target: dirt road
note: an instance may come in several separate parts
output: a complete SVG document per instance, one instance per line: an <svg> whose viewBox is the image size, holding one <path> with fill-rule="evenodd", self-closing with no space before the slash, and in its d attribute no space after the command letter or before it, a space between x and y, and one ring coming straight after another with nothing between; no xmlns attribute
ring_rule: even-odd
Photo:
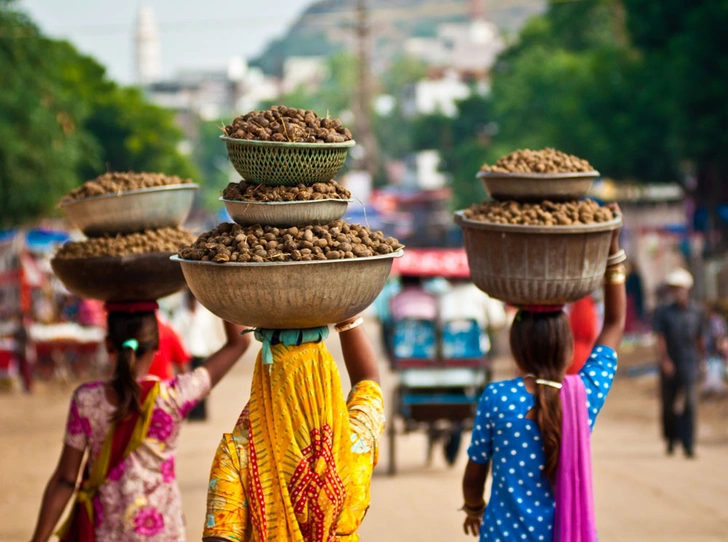
<svg viewBox="0 0 728 542"><path fill-rule="evenodd" d="M593 440L597 515L601 542L715 542L728 540L728 405L726 401L702 405L698 458L689 462L678 455L667 458L658 437L653 376L634 379L618 377L612 394L598 421ZM372 484L372 506L361 530L362 540L379 542L467 540L461 531L462 513L456 511L461 504L459 484L465 458L463 452L456 467L448 468L438 452L432 467L425 467L425 436L413 433L398 440L398 476L389 478L384 474L385 452ZM0 394L0 542L26 542L30 536L44 486L58 459L70 390L49 385L33 396ZM209 467L221 433L231 429L248 396L253 361L251 352L217 388L210 399L210 419L205 423L189 423L183 428L177 460L177 470L188 526L188 540L200 540ZM387 396L395 377L385 373L383 382ZM509 370L506 360L499 364L497 374L506 377ZM335 340L329 342L336 357L339 353ZM382 453L388 444L383 438Z"/></svg>

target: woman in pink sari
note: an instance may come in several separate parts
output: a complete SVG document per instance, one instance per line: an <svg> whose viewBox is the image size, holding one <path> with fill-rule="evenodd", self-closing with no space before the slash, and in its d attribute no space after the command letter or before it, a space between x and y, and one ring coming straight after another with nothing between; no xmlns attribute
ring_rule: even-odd
<svg viewBox="0 0 728 542"><path fill-rule="evenodd" d="M573 340L568 318L561 307L533 306L521 308L511 328L510 344L520 375L514 379L490 384L484 391L479 402L463 483L465 534L480 535L480 541L514 540L532 542L597 542L593 503L590 446L590 431L611 387L617 366L617 354L624 328L626 304L623 252L619 248L617 231L613 236L608 267L605 276L605 314L604 325L593 350L577 375L565 375L573 354ZM490 469L494 478L489 501L484 500L485 482Z"/></svg>
<svg viewBox="0 0 728 542"><path fill-rule="evenodd" d="M185 416L221 379L242 355L250 343L250 336L240 336L242 328L226 323L227 342L200 367L194 371L166 380L148 376L148 370L159 347L159 332L155 314L156 302L109 305L107 347L115 363L115 372L110 380L84 384L75 390L70 405L64 446L56 469L47 485L32 542L44 542L49 539L69 499L76 494L72 513L59 532L62 541L181 542L185 537L179 490L175 478L175 456L178 433ZM88 456L81 485L75 486L87 450Z"/></svg>

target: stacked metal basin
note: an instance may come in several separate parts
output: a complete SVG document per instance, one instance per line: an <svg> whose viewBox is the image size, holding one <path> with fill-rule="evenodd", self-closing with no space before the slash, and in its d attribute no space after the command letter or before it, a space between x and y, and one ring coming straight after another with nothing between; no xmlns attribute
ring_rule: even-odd
<svg viewBox="0 0 728 542"><path fill-rule="evenodd" d="M474 284L490 296L514 305L560 305L578 300L600 287L605 272L612 232L621 225L622 219L619 215L609 222L563 226L534 226L491 223L467 219L462 210L455 213L455 221L463 230L465 247ZM493 199L531 202L543 200L560 201L577 200L586 194L598 172L574 174L479 174Z"/></svg>
<svg viewBox="0 0 728 542"><path fill-rule="evenodd" d="M188 285L195 296L206 308L223 319L251 327L283 329L296 329L321 326L342 321L358 314L371 304L382 290L390 273L393 258L401 256L402 251L387 255L339 260L245 263L231 262L223 263L187 260L177 257L171 258L179 262ZM262 142L233 139L223 136L231 162L247 183L256 184L295 186L301 184L310 185L331 180L344 164L348 148L354 145L353 141L342 144L318 144ZM254 225L285 227L324 224L342 218L349 201L332 199L288 202L254 202L225 200L221 198L233 220L243 226Z"/></svg>
<svg viewBox="0 0 728 542"><path fill-rule="evenodd" d="M124 256L104 256L81 258L54 258L51 262L52 269L67 289L77 296L105 301L140 301L153 300L171 295L184 287L185 283L179 263L170 260L171 252L149 252ZM182 184L149 188L96 196L65 202L60 205L72 225L89 237L122 235L153 229L180 226L188 215L198 186L193 184Z"/></svg>

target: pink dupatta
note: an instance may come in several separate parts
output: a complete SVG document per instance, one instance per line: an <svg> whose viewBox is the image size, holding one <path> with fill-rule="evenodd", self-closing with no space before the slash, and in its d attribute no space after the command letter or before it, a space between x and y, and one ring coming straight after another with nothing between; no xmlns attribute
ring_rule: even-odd
<svg viewBox="0 0 728 542"><path fill-rule="evenodd" d="M560 395L562 403L562 430L559 461L554 492L556 506L555 511L554 542L596 542L597 538L595 521L589 423L585 385L579 375L567 375L563 380Z"/></svg>

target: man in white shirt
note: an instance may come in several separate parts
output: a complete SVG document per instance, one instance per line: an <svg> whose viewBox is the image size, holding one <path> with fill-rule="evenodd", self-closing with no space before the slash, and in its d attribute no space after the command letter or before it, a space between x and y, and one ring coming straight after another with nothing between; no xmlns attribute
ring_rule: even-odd
<svg viewBox="0 0 728 542"><path fill-rule="evenodd" d="M481 349L483 354L487 354L490 350L491 346L489 331L498 330L506 324L506 315L502 302L493 299L479 289L469 280L458 280L452 279L450 283L450 288L439 296L439 315L441 323L461 321L476 321L481 331Z"/></svg>

